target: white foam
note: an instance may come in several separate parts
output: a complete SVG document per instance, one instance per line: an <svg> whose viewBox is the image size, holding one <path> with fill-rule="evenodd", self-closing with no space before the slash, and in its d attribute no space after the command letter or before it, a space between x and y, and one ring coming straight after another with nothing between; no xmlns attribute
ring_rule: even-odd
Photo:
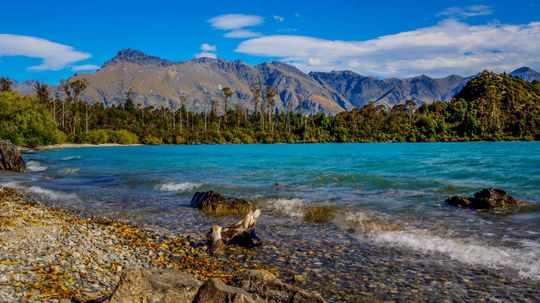
<svg viewBox="0 0 540 303"><path fill-rule="evenodd" d="M41 165L41 163L37 161L31 160L26 165L28 171L35 172L40 172L47 171L48 167Z"/></svg>
<svg viewBox="0 0 540 303"><path fill-rule="evenodd" d="M181 183L166 183L161 185L160 189L161 191L172 192L180 192L192 190L200 187L204 185L201 183L183 182L179 182Z"/></svg>
<svg viewBox="0 0 540 303"><path fill-rule="evenodd" d="M67 160L80 159L80 156L68 156L61 159L65 161Z"/></svg>
<svg viewBox="0 0 540 303"><path fill-rule="evenodd" d="M356 229L357 236L369 239L378 243L391 246L404 247L425 253L446 255L453 259L464 263L497 269L509 269L516 270L521 277L540 280L540 251L536 242L522 243L524 247L514 248L499 246L495 246L484 243L479 239L469 238L454 238L435 235L430 231L422 229L396 225L387 220L378 218L372 214L365 212L354 212L346 215L345 221L361 224ZM373 228L374 224L381 228ZM387 228L390 224L392 228Z"/></svg>
<svg viewBox="0 0 540 303"><path fill-rule="evenodd" d="M294 198L279 198L277 199L271 199L267 201L267 207L272 211L278 212L292 217L304 217L304 202L302 199Z"/></svg>
<svg viewBox="0 0 540 303"><path fill-rule="evenodd" d="M65 176L66 175L74 174L80 171L80 169L78 168L67 168L62 171L62 172Z"/></svg>
<svg viewBox="0 0 540 303"><path fill-rule="evenodd" d="M58 201L59 200L65 201L70 200L77 200L79 199L77 195L73 193L66 193L64 192L47 189L37 186L30 186L32 187L24 188L29 192L49 198L49 199Z"/></svg>
<svg viewBox="0 0 540 303"><path fill-rule="evenodd" d="M536 248L519 248L498 247L476 243L471 243L469 239L455 239L440 237L423 230L411 230L409 231L394 231L384 232L372 235L372 238L379 242L387 244L407 247L418 251L430 253L439 253L444 254L458 261L474 265L479 265L490 268L500 269L507 268L515 270L523 277L540 280L540 251Z"/></svg>

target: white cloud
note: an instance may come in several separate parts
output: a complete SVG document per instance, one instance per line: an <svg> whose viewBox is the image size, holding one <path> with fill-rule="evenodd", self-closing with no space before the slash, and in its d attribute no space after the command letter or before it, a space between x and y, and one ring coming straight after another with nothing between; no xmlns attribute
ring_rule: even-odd
<svg viewBox="0 0 540 303"><path fill-rule="evenodd" d="M196 58L200 58L204 57L217 59L217 55L216 53L217 49L216 45L211 45L207 43L203 43L200 47L201 52L196 54L195 55Z"/></svg>
<svg viewBox="0 0 540 303"><path fill-rule="evenodd" d="M466 18L478 16L482 16L491 15L493 11L490 6L484 5L476 5L470 6L464 8L458 7L450 7L441 12L437 16L441 17L460 18Z"/></svg>
<svg viewBox="0 0 540 303"><path fill-rule="evenodd" d="M73 63L90 58L90 54L78 51L74 49L70 46L57 43L44 39L30 36L26 36L7 34L0 34L0 57L5 56L23 56L35 58L39 58L43 60L42 64L30 67L27 69L36 71L49 70L60 70Z"/></svg>
<svg viewBox="0 0 540 303"><path fill-rule="evenodd" d="M225 30L236 30L241 29L246 27L255 26L263 23L265 21L262 17L254 15L236 14L225 14L227 15L222 15L214 17L207 21L215 28Z"/></svg>
<svg viewBox="0 0 540 303"><path fill-rule="evenodd" d="M236 51L245 54L270 57L277 57L296 66L305 71L352 70L361 74L402 77L423 74L434 76L445 76L451 73L471 75L485 69L497 71L509 71L517 67L525 65L536 67L540 65L540 31L540 22L533 22L525 25L491 24L473 26L454 20L445 20L437 25L363 41L350 41L328 40L304 36L288 35L275 35L251 39L243 42L237 47Z"/></svg>
<svg viewBox="0 0 540 303"><path fill-rule="evenodd" d="M196 54L196 58L203 58L203 57L207 58L211 58L215 59L217 58L217 54L216 53L206 52L203 52Z"/></svg>
<svg viewBox="0 0 540 303"><path fill-rule="evenodd" d="M255 32L250 30L234 30L224 34L224 37L229 38L250 38L259 37L263 35L259 32Z"/></svg>
<svg viewBox="0 0 540 303"><path fill-rule="evenodd" d="M224 37L229 38L251 38L263 36L261 33L245 29L243 28L259 25L263 23L264 19L260 16L253 15L235 14L228 14L226 15L217 16L208 20L208 21L214 28L224 30L228 30L228 32L224 34Z"/></svg>
<svg viewBox="0 0 540 303"><path fill-rule="evenodd" d="M273 15L273 20L274 18L275 22L280 23L284 22L285 18L282 16L277 15Z"/></svg>
<svg viewBox="0 0 540 303"><path fill-rule="evenodd" d="M76 71L74 72L81 71L92 71L97 69L100 68L99 66L91 64L86 64L82 65L74 65L70 66L72 71Z"/></svg>
<svg viewBox="0 0 540 303"><path fill-rule="evenodd" d="M216 45L212 45L205 43L203 44L202 44L200 48L202 51L211 52L215 52L217 49Z"/></svg>

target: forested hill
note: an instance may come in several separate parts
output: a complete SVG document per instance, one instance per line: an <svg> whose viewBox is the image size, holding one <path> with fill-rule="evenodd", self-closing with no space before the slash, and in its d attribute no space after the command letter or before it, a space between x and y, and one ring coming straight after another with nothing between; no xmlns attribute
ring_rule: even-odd
<svg viewBox="0 0 540 303"><path fill-rule="evenodd" d="M203 112L190 112L184 104L175 110L164 107L137 107L129 94L125 96L123 103L106 107L101 103L90 104L79 99L89 83L80 80L64 83L63 88L66 92L66 97L59 99L51 97L47 86L41 83L35 83L36 97L23 96L12 90L10 80L0 78L0 139L8 139L20 145L31 146L63 142L94 143L194 144L205 143L273 143L284 142L293 143L316 142L390 142L498 140L540 140L540 81L528 82L514 76L490 73L486 71L471 79L450 102L437 101L430 104L418 104L412 100L390 107L370 103L361 108L339 113L334 116L323 113L308 115L292 111L282 112L273 110L277 91L271 87L253 87L254 99L257 110L253 111L237 106L227 106L232 90L223 88L223 99L221 103L213 102L208 110Z"/></svg>

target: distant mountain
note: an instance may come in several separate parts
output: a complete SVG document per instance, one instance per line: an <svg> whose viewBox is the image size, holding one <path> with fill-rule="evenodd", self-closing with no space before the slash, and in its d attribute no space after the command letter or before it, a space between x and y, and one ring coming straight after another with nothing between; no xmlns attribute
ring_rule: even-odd
<svg viewBox="0 0 540 303"><path fill-rule="evenodd" d="M310 76L317 80L321 85L328 89L336 91L347 99L356 107L362 107L369 103L374 103L378 105L391 106L405 101L409 99L413 99L420 103L430 103L436 100L449 101L465 84L469 78L453 75L444 78L436 79L428 77L424 75L405 79L390 78L381 80L373 77L362 76L350 71L335 71L330 73L318 72L311 72Z"/></svg>
<svg viewBox="0 0 540 303"><path fill-rule="evenodd" d="M540 73L539 73L532 69L528 67L522 67L518 69L517 69L510 73L511 76L515 76L527 81L531 82L536 80L540 82Z"/></svg>
<svg viewBox="0 0 540 303"><path fill-rule="evenodd" d="M88 102L101 102L107 105L120 104L125 102L126 93L131 90L136 103L145 106L179 106L180 96L185 96L188 109L194 111L208 110L212 101L223 102L218 88L227 86L232 88L235 93L230 102L230 109L238 105L253 111L253 98L249 89L254 83L275 87L278 92L276 110L288 110L291 105L295 111L307 113L324 112L331 114L362 107L371 102L389 107L413 98L419 104L432 102L436 100L448 101L463 88L470 78L454 75L443 78L431 78L424 75L403 79L394 78L382 79L360 75L350 71L318 72L305 73L293 66L279 61L267 62L254 67L239 60L233 61L208 58L201 58L183 62L175 62L148 55L138 50L124 49L93 73L76 74L69 80L84 79L89 80L89 86L81 97ZM27 94L32 92L31 82L21 82L14 85L15 89ZM51 95L61 94L56 87L51 87ZM532 74L525 71L526 76Z"/></svg>

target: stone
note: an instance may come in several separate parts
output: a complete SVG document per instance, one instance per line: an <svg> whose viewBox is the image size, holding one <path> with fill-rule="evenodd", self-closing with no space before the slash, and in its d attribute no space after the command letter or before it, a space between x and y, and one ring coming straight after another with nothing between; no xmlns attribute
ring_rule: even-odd
<svg viewBox="0 0 540 303"><path fill-rule="evenodd" d="M502 209L507 209L516 206L523 205L524 202L516 199L509 195L504 190L500 189L491 188L487 188L475 193L473 197L454 196L447 199L444 201L449 205L458 207L463 208L469 208L477 210Z"/></svg>
<svg viewBox="0 0 540 303"><path fill-rule="evenodd" d="M110 303L150 302L161 303L191 303L195 298L202 283L191 275L176 270L162 269L145 269L131 268L125 270L122 274L119 282L111 297Z"/></svg>
<svg viewBox="0 0 540 303"><path fill-rule="evenodd" d="M22 172L26 171L26 166L24 161L21 155L19 148L7 140L0 140L0 170L7 170L17 172Z"/></svg>
<svg viewBox="0 0 540 303"><path fill-rule="evenodd" d="M323 298L318 294L310 293L291 285L284 283L278 279L270 272L263 270L246 270L233 277L230 285L241 288L248 292L259 296L267 302L313 303L318 303L325 302Z"/></svg>
<svg viewBox="0 0 540 303"><path fill-rule="evenodd" d="M249 213L249 211L253 209L252 203L246 200L237 198L231 198L225 197L218 193L213 191L208 191L206 192L196 192L191 201L191 205L201 210L208 215L220 216L237 215L245 215Z"/></svg>
<svg viewBox="0 0 540 303"><path fill-rule="evenodd" d="M200 289L194 302L195 303L220 303L224 302L231 303L261 303L266 302L260 298L256 295L250 294L243 289L227 285L218 279L214 278L206 282Z"/></svg>
<svg viewBox="0 0 540 303"><path fill-rule="evenodd" d="M315 223L324 223L332 221L335 217L335 208L331 206L323 205L313 205L306 207L304 214L304 220L308 222Z"/></svg>

